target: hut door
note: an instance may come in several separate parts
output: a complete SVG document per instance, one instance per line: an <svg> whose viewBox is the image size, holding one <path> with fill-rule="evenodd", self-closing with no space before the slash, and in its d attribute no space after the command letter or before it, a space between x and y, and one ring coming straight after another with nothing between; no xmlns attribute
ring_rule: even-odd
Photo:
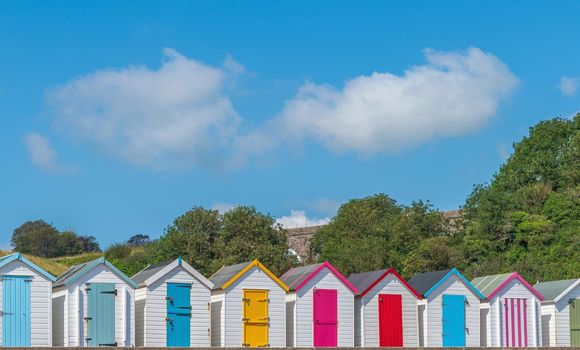
<svg viewBox="0 0 580 350"><path fill-rule="evenodd" d="M402 308L402 299L401 295L395 294L379 294L379 329L380 347L402 347L403 345Z"/></svg>
<svg viewBox="0 0 580 350"><path fill-rule="evenodd" d="M458 347L464 347L466 342L465 305L465 296L461 295L445 295L444 293L442 301L442 345L445 347L451 346Z"/></svg>
<svg viewBox="0 0 580 350"><path fill-rule="evenodd" d="M509 347L528 347L527 336L527 322L526 299L518 298L505 298L503 303L504 309L503 322L504 342L505 340L504 346Z"/></svg>
<svg viewBox="0 0 580 350"><path fill-rule="evenodd" d="M3 341L2 346L7 347L21 347L30 346L30 286L31 278L23 276L2 276L3 295L2 312L2 327Z"/></svg>
<svg viewBox="0 0 580 350"><path fill-rule="evenodd" d="M191 284L179 283L167 283L167 294L166 298L167 310L166 320L167 328L167 332L166 347L189 347L190 345L191 304L190 300Z"/></svg>
<svg viewBox="0 0 580 350"><path fill-rule="evenodd" d="M569 307L570 309L570 339L572 347L580 347L580 299L571 299Z"/></svg>
<svg viewBox="0 0 580 350"><path fill-rule="evenodd" d="M313 345L316 347L337 347L337 328L338 324L337 317L337 290L325 289L315 289L313 292L313 302L314 334Z"/></svg>
<svg viewBox="0 0 580 350"><path fill-rule="evenodd" d="M243 324L243 346L248 347L265 347L269 346L268 341L269 316L268 311L269 307L268 290L243 290L243 316L242 320Z"/></svg>
<svg viewBox="0 0 580 350"><path fill-rule="evenodd" d="M85 339L88 346L117 346L115 338L115 298L117 293L114 283L87 283L86 288L88 299L88 312L85 320L88 325L88 337Z"/></svg>

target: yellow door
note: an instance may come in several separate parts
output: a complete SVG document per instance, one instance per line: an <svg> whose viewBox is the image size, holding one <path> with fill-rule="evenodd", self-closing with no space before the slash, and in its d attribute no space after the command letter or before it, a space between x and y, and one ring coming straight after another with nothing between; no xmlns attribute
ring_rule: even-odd
<svg viewBox="0 0 580 350"><path fill-rule="evenodd" d="M269 346L268 341L268 330L269 324L268 309L269 303L267 290L244 290L243 293L243 346L252 347L265 347Z"/></svg>

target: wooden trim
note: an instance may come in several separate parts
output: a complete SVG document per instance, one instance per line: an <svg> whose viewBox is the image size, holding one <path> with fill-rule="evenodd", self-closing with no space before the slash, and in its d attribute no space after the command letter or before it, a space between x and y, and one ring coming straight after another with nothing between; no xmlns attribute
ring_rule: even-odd
<svg viewBox="0 0 580 350"><path fill-rule="evenodd" d="M250 263L243 269L234 276L232 278L222 285L221 289L226 289L237 280L247 273L251 268L256 267L263 271L265 273L285 291L288 292L290 288L287 286L262 264L256 259Z"/></svg>

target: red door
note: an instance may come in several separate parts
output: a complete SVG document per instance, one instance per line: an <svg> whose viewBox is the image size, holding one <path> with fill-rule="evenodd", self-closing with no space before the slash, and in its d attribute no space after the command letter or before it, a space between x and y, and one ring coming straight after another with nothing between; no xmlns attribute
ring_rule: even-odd
<svg viewBox="0 0 580 350"><path fill-rule="evenodd" d="M380 347L402 347L403 345L402 308L402 300L401 295L385 294L379 294L379 329Z"/></svg>
<svg viewBox="0 0 580 350"><path fill-rule="evenodd" d="M323 289L315 289L313 292L313 316L314 326L313 345L316 347L337 347L337 290Z"/></svg>

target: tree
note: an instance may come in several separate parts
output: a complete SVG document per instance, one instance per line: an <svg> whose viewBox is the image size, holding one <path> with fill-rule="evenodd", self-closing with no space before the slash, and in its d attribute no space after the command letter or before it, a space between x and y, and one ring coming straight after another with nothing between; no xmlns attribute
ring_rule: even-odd
<svg viewBox="0 0 580 350"><path fill-rule="evenodd" d="M83 251L88 253L101 252L101 248L100 248L99 244L94 236L79 236L78 238L83 248Z"/></svg>
<svg viewBox="0 0 580 350"><path fill-rule="evenodd" d="M286 234L270 215L266 215L259 212L253 207L239 206L223 214L221 226L217 234L213 245L214 259L211 268L214 272L222 266L258 259L270 269L274 274L279 275L297 263L295 256L288 253L288 244Z"/></svg>
<svg viewBox="0 0 580 350"><path fill-rule="evenodd" d="M12 237L12 244L15 250L22 253L35 255L41 257L52 257L57 256L58 250L59 231L52 225L40 220L26 222L14 230Z"/></svg>
<svg viewBox="0 0 580 350"><path fill-rule="evenodd" d="M151 242L150 236L148 235L141 234L137 234L128 239L127 242L128 245L134 247L143 246Z"/></svg>

